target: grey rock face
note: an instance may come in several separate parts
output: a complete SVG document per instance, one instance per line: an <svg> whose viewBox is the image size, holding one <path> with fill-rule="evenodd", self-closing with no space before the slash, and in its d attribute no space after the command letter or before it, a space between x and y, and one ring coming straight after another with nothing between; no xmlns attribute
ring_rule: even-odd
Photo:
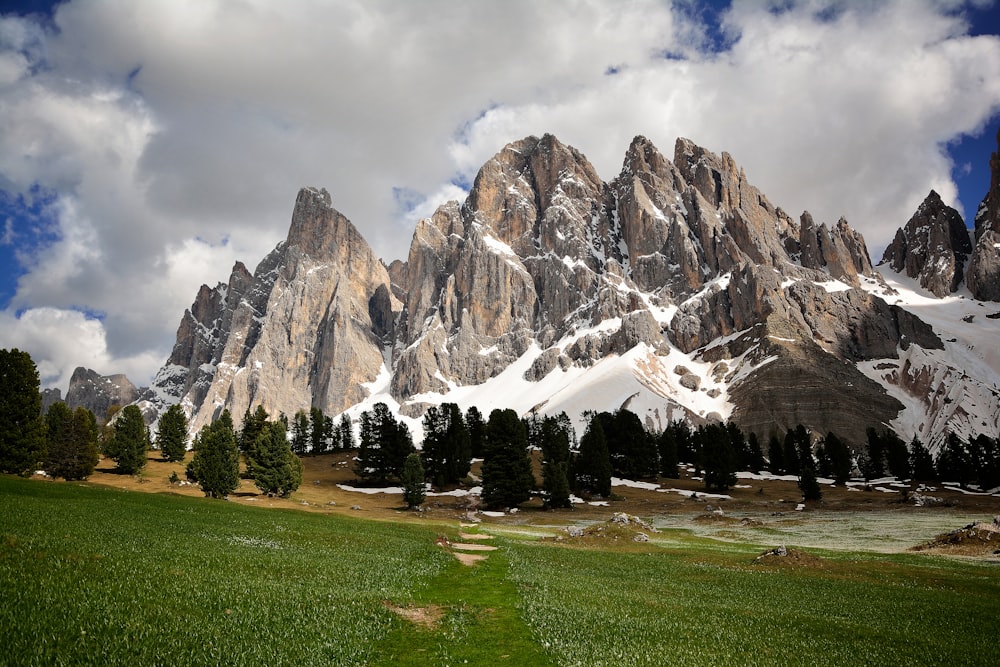
<svg viewBox="0 0 1000 667"><path fill-rule="evenodd" d="M140 391L124 374L116 374L105 376L85 367L77 367L72 374L65 401L70 410L83 407L93 412L99 419L103 419L111 405L125 406L139 399Z"/></svg>
<svg viewBox="0 0 1000 667"><path fill-rule="evenodd" d="M922 287L940 298L955 291L963 279L966 262L972 250L969 234L960 215L955 209L944 204L937 193L932 190L905 226L898 230L893 241L886 249L881 262L888 265L895 271L917 279Z"/></svg>
<svg viewBox="0 0 1000 667"><path fill-rule="evenodd" d="M158 410L180 400L197 429L227 407L238 421L247 408L262 404L272 415L316 406L333 415L363 400L383 366L391 373L385 386L407 417L419 418L437 395L488 381L519 362L517 378L564 387L610 357L628 358L633 378L608 373L629 387L604 406L600 387L594 390L594 405L607 410L657 397L644 420L656 424L682 416L698 424L719 415L698 406L727 392L734 420L750 430L803 425L846 434L894 419L902 405L858 370L856 363L941 348L944 344L922 320L861 289L861 277L875 277L863 238L842 219L830 228L805 212L797 223L753 186L731 156L714 154L684 139L676 140L672 162L643 137L633 139L618 176L606 184L582 154L547 134L510 143L482 167L465 202L449 202L416 226L406 262L381 263L324 190L305 188L298 195L288 236L251 274L237 263L227 284L202 289L179 326L177 344L145 399ZM952 248L958 247L947 215L934 218ZM688 361L677 364L678 349Z"/></svg>
<svg viewBox="0 0 1000 667"><path fill-rule="evenodd" d="M1000 131L997 132L998 151L993 153L990 160L991 176L990 187L977 212L975 219L975 234L976 244L969 264L966 281L968 286L974 297L981 300L1000 301Z"/></svg>

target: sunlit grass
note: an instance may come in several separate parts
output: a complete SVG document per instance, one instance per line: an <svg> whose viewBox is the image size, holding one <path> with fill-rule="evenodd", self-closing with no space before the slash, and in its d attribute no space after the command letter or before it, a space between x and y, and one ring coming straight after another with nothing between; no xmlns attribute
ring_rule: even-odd
<svg viewBox="0 0 1000 667"><path fill-rule="evenodd" d="M539 541L561 531L527 526L489 526L500 549L472 568L461 565L433 541L443 531L456 538L457 525L399 523L243 506L235 503L0 477L0 663L5 665L120 664L321 665L384 664L736 665L773 664L1000 665L995 633L1000 606L1000 571L995 563L916 555L809 548L820 559L805 567L761 565L753 559L775 535L760 531L761 543L724 542L678 529L662 530L648 544ZM393 611L427 606L440 615L431 627L416 626ZM892 516L877 516L874 531L890 531Z"/></svg>

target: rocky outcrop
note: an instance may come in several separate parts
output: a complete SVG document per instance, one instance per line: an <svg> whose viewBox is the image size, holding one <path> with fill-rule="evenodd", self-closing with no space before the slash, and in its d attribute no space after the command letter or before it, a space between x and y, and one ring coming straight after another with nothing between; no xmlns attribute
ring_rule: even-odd
<svg viewBox="0 0 1000 667"><path fill-rule="evenodd" d="M112 405L123 406L138 400L141 392L124 374L102 375L93 370L82 367L77 367L71 377L65 401L70 410L81 406L94 413L99 419L103 419Z"/></svg>
<svg viewBox="0 0 1000 667"><path fill-rule="evenodd" d="M881 278L872 269L864 239L842 219L830 227L803 213L798 223L773 204L750 182L730 154L716 155L686 139L677 139L671 161L641 135L630 143L619 175L605 184L580 152L548 135L511 142L482 167L465 202L449 202L417 224L405 262L381 263L324 190L302 189L297 199L288 236L252 273L237 263L228 283L202 289L180 324L176 347L146 397L157 410L180 400L196 429L227 407L238 420L245 410L260 404L273 415L317 406L332 415L365 401L373 390L415 426L427 407L443 400L469 400L481 386L490 405L522 403L529 412L630 407L656 428L682 417L696 424L729 417L758 434L799 424L861 440L867 427L892 422L904 405L861 367L942 350L946 343L920 318L872 293ZM949 248L961 272L961 247L949 214L931 200L904 235L906 258L926 246L921 271Z"/></svg>
<svg viewBox="0 0 1000 667"><path fill-rule="evenodd" d="M990 160L991 177L989 189L977 211L974 222L976 244L969 263L966 280L968 287L976 299L992 301L1000 301L1000 131L997 132L998 151L993 153Z"/></svg>
<svg viewBox="0 0 1000 667"><path fill-rule="evenodd" d="M917 279L920 285L939 298L956 291L964 276L965 264L972 250L969 234L958 211L944 203L936 192L932 190L909 221L897 231L893 241L887 248L880 263L887 264L895 271Z"/></svg>
<svg viewBox="0 0 1000 667"><path fill-rule="evenodd" d="M327 191L304 187L298 194L287 239L264 259L251 277L241 263L234 268L229 284L210 289L205 285L183 318L174 351L147 394L147 400L163 404L180 401L190 415L192 431L198 429L227 407L238 419L250 405L262 405L270 414L291 414L314 405L329 413L338 413L368 396L364 384L375 380L383 364L383 341L394 337L394 321L402 306L393 294L388 272L355 228L343 215L333 209Z"/></svg>

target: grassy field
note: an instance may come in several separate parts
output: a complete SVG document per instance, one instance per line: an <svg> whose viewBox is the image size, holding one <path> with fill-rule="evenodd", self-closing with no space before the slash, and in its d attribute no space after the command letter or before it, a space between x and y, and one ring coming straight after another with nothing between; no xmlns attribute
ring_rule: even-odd
<svg viewBox="0 0 1000 667"><path fill-rule="evenodd" d="M484 664L540 665L905 664L1000 665L995 623L1000 611L1000 572L996 563L921 555L812 550L813 558L799 565L770 565L754 562L763 545L721 542L675 530L644 545L625 541L571 545L536 539L537 529L490 528L500 549L472 568L462 565L434 542L442 534L457 539L457 522L378 521L350 516L248 506L236 503L0 476L0 662L6 665L113 664L269 664L401 665Z"/></svg>

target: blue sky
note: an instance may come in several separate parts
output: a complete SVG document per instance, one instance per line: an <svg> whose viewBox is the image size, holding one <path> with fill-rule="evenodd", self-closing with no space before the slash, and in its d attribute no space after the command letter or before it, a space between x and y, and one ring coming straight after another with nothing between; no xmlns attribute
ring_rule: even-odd
<svg viewBox="0 0 1000 667"><path fill-rule="evenodd" d="M322 186L386 261L405 256L414 223L447 199L462 197L479 166L509 141L549 131L583 151L607 181L616 175L631 137L643 133L669 157L678 135L734 157L755 184L793 216L808 209L818 221L833 223L842 215L864 234L875 258L932 187L970 219L989 185L988 163L1000 124L1000 20L995 2L951 0L824 0L721 2L674 0L470 3L449 1L337 0L296 3L156 0L69 0L63 3L9 0L0 5L0 346L27 349L39 363L44 385L64 388L75 365L126 374L144 384L168 356L179 319L201 283L223 282L236 259L253 266L285 235L296 191L303 185Z"/></svg>

